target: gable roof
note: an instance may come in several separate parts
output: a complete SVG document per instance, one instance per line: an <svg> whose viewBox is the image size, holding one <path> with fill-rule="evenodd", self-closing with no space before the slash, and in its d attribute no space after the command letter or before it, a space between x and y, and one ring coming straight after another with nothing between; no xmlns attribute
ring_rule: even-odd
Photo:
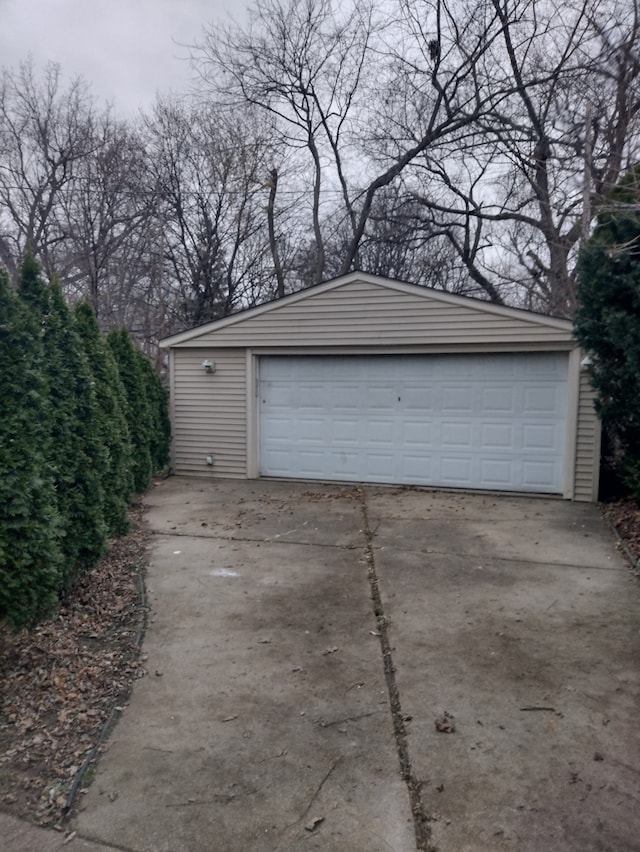
<svg viewBox="0 0 640 852"><path fill-rule="evenodd" d="M516 342L523 337L532 341L543 339L570 342L573 327L570 321L539 314L360 272L353 272L284 297L160 340L160 347L229 346L269 345L277 333L280 344L303 345L312 343L309 336L319 334L323 343L424 343L427 336L431 341L440 328L446 327L450 334L454 326L460 326L459 334L470 339L476 337L490 339L492 335Z"/></svg>

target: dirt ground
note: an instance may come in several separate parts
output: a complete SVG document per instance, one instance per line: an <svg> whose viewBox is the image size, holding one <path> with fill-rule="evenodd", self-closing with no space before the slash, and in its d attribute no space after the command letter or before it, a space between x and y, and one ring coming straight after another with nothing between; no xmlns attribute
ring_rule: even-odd
<svg viewBox="0 0 640 852"><path fill-rule="evenodd" d="M132 529L129 535L113 543L98 567L83 578L55 617L32 631L16 634L0 631L0 809L43 826L63 825L65 816L72 815L93 777L93 760L101 751L100 739L116 721L136 679L147 676L146 659L139 647L145 619L146 603L140 580L144 575L148 537L143 521L143 506L138 506L132 513ZM640 509L628 500L602 506L603 513L623 540L617 544L629 559L640 559Z"/></svg>
<svg viewBox="0 0 640 852"><path fill-rule="evenodd" d="M606 504L602 504L601 508L604 516L609 522L619 537L619 546L631 564L634 571L638 574L639 570L638 566L640 561L640 508L633 500L620 500Z"/></svg>
<svg viewBox="0 0 640 852"><path fill-rule="evenodd" d="M16 634L0 627L0 809L42 826L59 824L71 805L71 795L80 792L91 781L92 767L80 777L83 764L92 757L107 723L115 721L136 679L146 675L140 648L145 620L144 575L148 537L143 521L143 508L141 503L130 511L131 530L125 537L111 542L108 552L98 566L80 579L54 617L31 630L24 630Z"/></svg>

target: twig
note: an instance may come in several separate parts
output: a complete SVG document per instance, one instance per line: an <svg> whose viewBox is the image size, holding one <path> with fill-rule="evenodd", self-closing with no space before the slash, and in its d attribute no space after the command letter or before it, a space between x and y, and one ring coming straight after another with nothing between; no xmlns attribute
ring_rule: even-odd
<svg viewBox="0 0 640 852"><path fill-rule="evenodd" d="M209 800L187 800L186 802L168 803L164 807L170 808L174 808L192 806L211 805L221 801L229 802L234 800L237 797L233 794L228 795L224 794L214 794L213 799Z"/></svg>
<svg viewBox="0 0 640 852"><path fill-rule="evenodd" d="M374 715L375 713L381 711L373 711L365 713L357 715L336 720L329 722L319 719L318 723L321 727L326 728L334 726L342 723L349 722L354 722L364 718L367 718Z"/></svg>
<svg viewBox="0 0 640 852"><path fill-rule="evenodd" d="M305 819L316 799L320 793L324 785L343 758L341 754L333 763L321 781L310 801L307 807L298 821L299 822Z"/></svg>
<svg viewBox="0 0 640 852"><path fill-rule="evenodd" d="M556 712L554 707L542 706L526 706L520 708L520 711L539 711L552 712Z"/></svg>

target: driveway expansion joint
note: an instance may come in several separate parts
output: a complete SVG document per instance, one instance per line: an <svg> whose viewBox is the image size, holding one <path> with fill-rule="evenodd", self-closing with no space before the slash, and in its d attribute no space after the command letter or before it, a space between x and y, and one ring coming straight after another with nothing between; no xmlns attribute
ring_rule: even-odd
<svg viewBox="0 0 640 852"><path fill-rule="evenodd" d="M366 558L368 565L368 576L382 655L383 664L389 697L389 702L401 775L408 791L416 840L416 849L422 852L437 852L430 842L431 834L428 815L421 794L422 784L413 774L409 752L408 740L395 673L391 645L388 634L388 627L381 596L376 568L373 540L377 527L371 530L365 492L363 488L358 488L363 516L363 529L366 539Z"/></svg>

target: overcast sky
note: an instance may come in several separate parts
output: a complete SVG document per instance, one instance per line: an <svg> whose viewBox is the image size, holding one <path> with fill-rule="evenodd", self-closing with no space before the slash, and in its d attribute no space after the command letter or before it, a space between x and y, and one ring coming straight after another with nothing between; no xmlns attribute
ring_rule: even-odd
<svg viewBox="0 0 640 852"><path fill-rule="evenodd" d="M150 106L157 91L182 91L188 87L191 73L186 57L189 50L179 44L191 43L201 35L203 24L219 21L229 21L229 14L240 21L249 0L0 0L0 66L15 66L30 55L39 67L50 60L59 62L67 75L83 74L98 98L112 100L118 113L133 114L139 106Z"/></svg>

